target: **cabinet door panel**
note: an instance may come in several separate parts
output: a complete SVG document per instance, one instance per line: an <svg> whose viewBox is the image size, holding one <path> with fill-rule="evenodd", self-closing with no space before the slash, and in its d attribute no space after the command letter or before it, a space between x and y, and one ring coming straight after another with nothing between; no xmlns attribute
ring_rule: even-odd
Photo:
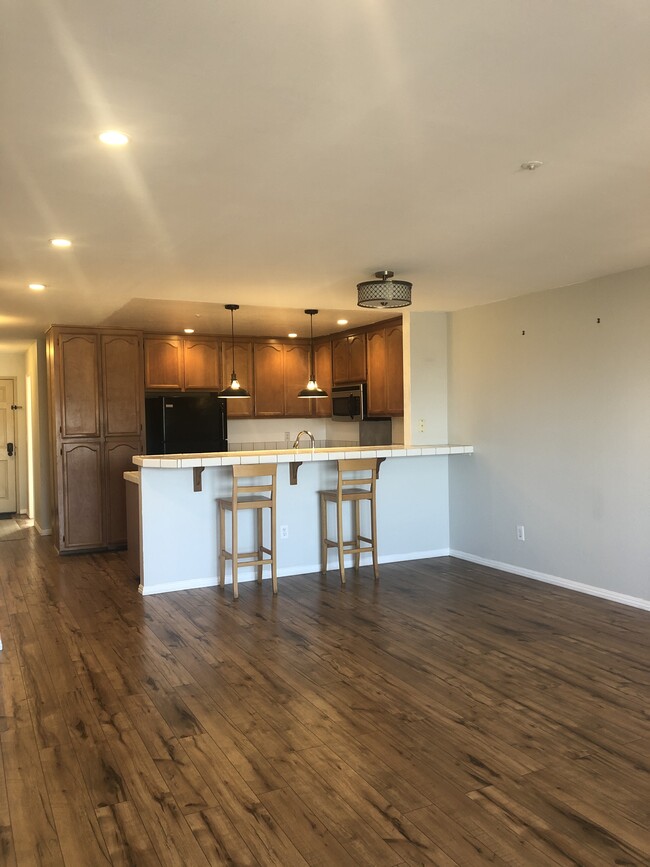
<svg viewBox="0 0 650 867"><path fill-rule="evenodd" d="M104 543L103 510L102 449L100 441L64 443L62 447L62 476L64 520L62 529L63 533L61 550L70 550L102 547Z"/></svg>
<svg viewBox="0 0 650 867"><path fill-rule="evenodd" d="M311 400L297 397L298 392L306 387L309 378L310 356L309 347L298 344L284 345L284 414L288 417L309 417L311 413Z"/></svg>
<svg viewBox="0 0 650 867"><path fill-rule="evenodd" d="M395 416L403 415L404 411L403 380L403 342L401 326L386 327L386 410L388 415Z"/></svg>
<svg viewBox="0 0 650 867"><path fill-rule="evenodd" d="M316 344L314 348L314 357L315 373L318 385L328 394L328 398L322 398L311 401L312 405L312 415L315 417L323 417L327 418L331 417L332 406L331 401L332 375L332 356L331 341Z"/></svg>
<svg viewBox="0 0 650 867"><path fill-rule="evenodd" d="M185 338L183 342L184 374L184 383L185 389L210 389L215 390L219 388L219 370L217 341L208 339L195 339Z"/></svg>
<svg viewBox="0 0 650 867"><path fill-rule="evenodd" d="M284 357L282 344L260 343L255 342L253 350L254 354L254 362L255 416L260 417L282 417L284 413Z"/></svg>
<svg viewBox="0 0 650 867"><path fill-rule="evenodd" d="M332 341L332 367L333 383L337 385L344 385L349 383L349 362L348 343L347 338L340 338Z"/></svg>
<svg viewBox="0 0 650 867"><path fill-rule="evenodd" d="M349 366L348 372L351 383L361 382L365 382L366 378L366 343L365 334L360 335L353 335L348 338Z"/></svg>
<svg viewBox="0 0 650 867"><path fill-rule="evenodd" d="M123 477L123 472L134 469L132 461L134 455L142 454L142 445L139 438L124 440L110 440L105 443L104 450L104 460L106 483L106 529L107 533L106 544L111 545L126 545L126 482Z"/></svg>
<svg viewBox="0 0 650 867"><path fill-rule="evenodd" d="M367 379L367 405L369 415L386 415L386 381L387 377L386 362L386 348L385 329L367 334L367 358L368 362Z"/></svg>
<svg viewBox="0 0 650 867"><path fill-rule="evenodd" d="M98 362L98 336L94 334L72 334L60 333L58 340L59 368L59 386L61 413L61 437L94 437L100 435L99 367Z"/></svg>
<svg viewBox="0 0 650 867"><path fill-rule="evenodd" d="M142 420L142 402L143 396L141 350L141 341L139 335L127 334L102 334L101 339L104 418L104 433L108 436L121 435L140 436Z"/></svg>
<svg viewBox="0 0 650 867"><path fill-rule="evenodd" d="M145 371L145 387L151 389L182 389L183 385L182 378L182 339L173 337L153 337L144 339Z"/></svg>
<svg viewBox="0 0 650 867"><path fill-rule="evenodd" d="M250 418L254 416L255 405L254 400L253 365L253 347L251 341L236 341L234 345L234 365L239 384L251 394L251 399L228 399L227 404L227 415L229 419ZM233 366L233 343L223 340L221 354L221 377L222 389L230 385Z"/></svg>

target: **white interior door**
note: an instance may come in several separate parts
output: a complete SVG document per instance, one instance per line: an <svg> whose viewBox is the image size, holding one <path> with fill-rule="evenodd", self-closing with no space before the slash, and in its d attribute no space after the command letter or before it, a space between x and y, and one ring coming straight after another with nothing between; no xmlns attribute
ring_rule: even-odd
<svg viewBox="0 0 650 867"><path fill-rule="evenodd" d="M15 445L14 414L12 407L14 403L14 383L13 379L0 378L0 513L16 513L16 468Z"/></svg>

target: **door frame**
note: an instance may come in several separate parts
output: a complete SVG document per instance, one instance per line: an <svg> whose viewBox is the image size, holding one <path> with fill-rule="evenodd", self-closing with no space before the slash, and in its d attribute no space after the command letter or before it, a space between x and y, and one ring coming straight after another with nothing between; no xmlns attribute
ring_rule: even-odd
<svg viewBox="0 0 650 867"><path fill-rule="evenodd" d="M17 421L16 410L12 409L13 416L14 440L14 459L13 463L14 469L15 499L15 510L14 514L20 515L20 492L19 457L22 444L18 442L19 426ZM12 376L4 375L0 373L0 379L12 381L13 385L13 406L16 406L17 394L17 376Z"/></svg>

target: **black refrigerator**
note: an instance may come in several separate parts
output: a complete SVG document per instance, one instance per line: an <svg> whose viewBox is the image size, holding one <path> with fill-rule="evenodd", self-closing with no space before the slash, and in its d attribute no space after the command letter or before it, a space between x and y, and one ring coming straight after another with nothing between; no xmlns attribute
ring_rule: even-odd
<svg viewBox="0 0 650 867"><path fill-rule="evenodd" d="M164 454L218 452L228 451L227 432L226 401L219 398L215 392L201 394L185 394L169 396L150 396L145 398L146 436L146 454Z"/></svg>

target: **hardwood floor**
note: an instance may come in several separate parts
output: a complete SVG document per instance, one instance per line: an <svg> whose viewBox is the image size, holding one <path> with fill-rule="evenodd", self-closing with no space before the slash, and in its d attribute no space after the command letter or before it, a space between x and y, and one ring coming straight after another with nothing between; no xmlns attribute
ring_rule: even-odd
<svg viewBox="0 0 650 867"><path fill-rule="evenodd" d="M0 863L5 867L123 865L414 865L650 865L650 614L447 558L382 567L378 584L366 567L341 590L337 572L280 579L279 597L272 598L270 585L243 584L236 603L228 587L142 598L121 554L56 557L50 541L30 530L27 540L0 542L0 679Z"/></svg>

